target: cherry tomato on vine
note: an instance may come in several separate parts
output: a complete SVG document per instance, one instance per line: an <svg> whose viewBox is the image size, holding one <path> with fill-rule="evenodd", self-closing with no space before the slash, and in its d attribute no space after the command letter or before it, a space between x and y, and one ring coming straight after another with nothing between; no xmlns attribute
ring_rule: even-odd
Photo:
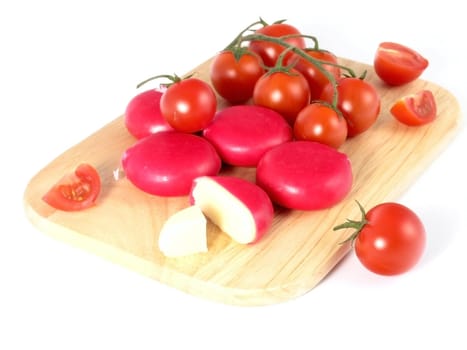
<svg viewBox="0 0 467 350"><path fill-rule="evenodd" d="M338 149L345 141L347 137L347 125L345 119L336 112L331 106L316 102L311 104L310 104L300 111L295 121L293 129L295 138L298 140L316 141Z"/></svg>
<svg viewBox="0 0 467 350"><path fill-rule="evenodd" d="M99 174L95 168L91 165L86 163L82 163L76 168L73 173L67 174L62 178L47 191L42 198L49 205L57 209L65 211L76 211L88 208L92 206L98 198L101 188L101 182Z"/></svg>
<svg viewBox="0 0 467 350"><path fill-rule="evenodd" d="M292 126L298 114L310 101L310 93L307 81L300 73L292 69L289 71L277 71L265 73L258 81L255 86L253 96L253 100L254 104L269 108L281 114L287 121Z"/></svg>
<svg viewBox="0 0 467 350"><path fill-rule="evenodd" d="M375 206L366 213L360 204L359 205L362 216L361 221L346 220L347 222L334 228L336 230L347 228L353 228L357 230L345 241L352 241L357 256L360 261L366 268L375 273L383 275L395 275L407 272L417 264L424 252L426 241L426 234L424 226L421 220L412 210L405 206L398 203L386 202Z"/></svg>
<svg viewBox="0 0 467 350"><path fill-rule="evenodd" d="M249 49L253 52L257 53L262 59L265 65L270 67L274 66L281 52L282 52L286 49L279 44L265 41L263 40L254 40L249 43ZM300 31L292 25L284 23L272 23L274 24L267 25L255 31L255 34L260 34L272 37L280 37L288 35L301 35ZM295 37L285 38L284 41L289 44L302 49L305 48L305 38L298 36ZM290 51L289 57L292 53Z"/></svg>
<svg viewBox="0 0 467 350"><path fill-rule="evenodd" d="M330 81L320 69L313 63L295 54L290 56L289 56L284 65L292 64L295 61L294 69L298 71L307 79L310 89L311 100L318 100L320 97L323 89ZM331 52L323 50L305 49L304 51L311 57L323 62L322 65L323 69L327 70L334 78L336 80L341 76L341 69L337 66L324 63L327 62L334 64L338 64L337 57Z"/></svg>
<svg viewBox="0 0 467 350"><path fill-rule="evenodd" d="M384 42L379 45L374 58L374 68L377 75L385 82L390 85L396 86L408 83L414 80L420 76L429 64L429 61L417 52L409 47L393 42Z"/></svg>
<svg viewBox="0 0 467 350"><path fill-rule="evenodd" d="M251 98L253 94L254 87L258 79L263 75L265 71L262 65L262 61L260 57L254 53L244 52L240 53L240 57L236 57L235 53L229 50L226 50L216 55L211 64L210 69L210 79L214 88L218 94L232 104L240 104L245 102Z"/></svg>
<svg viewBox="0 0 467 350"><path fill-rule="evenodd" d="M337 107L342 113L347 122L348 128L348 137L353 137L369 129L375 122L380 112L381 104L379 93L372 84L362 79L354 77L342 77L337 82L338 100ZM332 104L334 94L334 89L332 84L328 83L324 88L320 99Z"/></svg>
<svg viewBox="0 0 467 350"><path fill-rule="evenodd" d="M183 132L192 133L200 131L206 127L213 119L217 108L217 102L215 94L212 88L205 82L199 79L193 77L177 81L171 84L162 96L160 102L161 111L166 120L175 130Z"/></svg>
<svg viewBox="0 0 467 350"><path fill-rule="evenodd" d="M418 126L430 123L436 118L437 112L437 105L433 93L429 90L422 90L414 94L406 96L400 99L393 104L390 110L391 114L400 122L409 126Z"/></svg>

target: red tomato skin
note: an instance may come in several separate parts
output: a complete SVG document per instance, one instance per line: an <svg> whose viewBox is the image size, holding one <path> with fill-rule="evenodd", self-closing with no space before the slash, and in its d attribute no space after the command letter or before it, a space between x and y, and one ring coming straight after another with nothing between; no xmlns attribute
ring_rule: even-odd
<svg viewBox="0 0 467 350"><path fill-rule="evenodd" d="M376 274L385 275L395 275L405 273L416 265L422 256L426 245L426 235L424 225L414 212L401 204L388 202L377 205L367 212L366 219L368 221L358 235L355 241L355 251L358 258L365 267Z"/></svg>
<svg viewBox="0 0 467 350"><path fill-rule="evenodd" d="M203 130L203 135L216 149L221 158L225 163L236 166L251 167L255 167L263 154L268 150L278 145L291 140L293 135L291 127L280 114L270 109L264 107L252 105L239 105L225 108L217 113L215 118L212 123Z"/></svg>
<svg viewBox="0 0 467 350"><path fill-rule="evenodd" d="M244 54L237 60L232 51L224 51L215 56L210 66L210 79L213 86L217 93L231 104L240 104L246 102L252 97L255 84L259 78L263 75L265 71L263 67L261 58L253 53L249 54Z"/></svg>
<svg viewBox="0 0 467 350"><path fill-rule="evenodd" d="M292 69L289 73L281 72L266 73L256 83L253 95L253 104L269 108L281 114L287 121L292 126L299 112L310 103L310 93L307 81L300 73Z"/></svg>
<svg viewBox="0 0 467 350"><path fill-rule="evenodd" d="M419 126L427 124L431 122L436 118L437 112L437 105L434 96L430 90L422 90L413 95L403 97L394 103L390 110L391 114L400 122L409 126Z"/></svg>
<svg viewBox="0 0 467 350"><path fill-rule="evenodd" d="M84 163L77 166L74 173L66 175L47 191L42 198L45 202L56 209L64 211L77 211L89 208L94 205L101 191L101 181L99 173L91 164Z"/></svg>
<svg viewBox="0 0 467 350"><path fill-rule="evenodd" d="M304 76L308 83L310 90L310 97L311 101L317 100L319 99L324 88L330 81L320 70L316 65L295 54L288 58L285 64L286 65L290 64L296 61L294 68ZM337 57L329 51L308 49L304 51L310 56L321 61L328 62L334 64L338 64ZM323 68L329 72L334 78L337 81L341 75L341 69L337 66L322 64Z"/></svg>
<svg viewBox="0 0 467 350"><path fill-rule="evenodd" d="M202 137L192 134L174 131L168 131L150 135L138 141L133 145L126 149L122 157L122 164L126 178L138 188L147 193L154 195L171 197L188 195L194 178L205 175L217 175L221 167L221 160L213 146Z"/></svg>
<svg viewBox="0 0 467 350"><path fill-rule="evenodd" d="M376 121L381 109L381 100L378 92L372 84L362 79L351 77L344 77L337 80L338 100L337 107L342 113L347 122L348 128L348 137L352 137L362 133L370 128ZM329 103L332 102L334 92L332 84L327 84L323 90L321 99Z"/></svg>
<svg viewBox="0 0 467 350"><path fill-rule="evenodd" d="M350 160L344 153L339 152L333 148L317 142L307 141L291 141L277 146L266 152L257 165L256 180L257 184L267 192L274 203L286 208L300 210L317 210L332 207L343 199L349 192L352 186L353 178Z"/></svg>
<svg viewBox="0 0 467 350"><path fill-rule="evenodd" d="M344 144L347 138L347 124L344 118L340 116L337 112L330 107L319 103L312 103L300 111L295 121L293 129L295 139L300 140L314 141L322 143L337 149Z"/></svg>
<svg viewBox="0 0 467 350"><path fill-rule="evenodd" d="M249 49L253 52L257 53L262 59L265 65L272 68L276 63L279 56L286 48L278 44L260 40L254 40L249 43ZM284 23L278 23L269 25L257 30L254 34L261 34L273 37L279 37L287 35L301 34L299 30L290 24ZM293 37L291 38L284 39L285 42L301 49L305 48L306 43L304 37ZM285 56L287 58L293 53L291 52Z"/></svg>
<svg viewBox="0 0 467 350"><path fill-rule="evenodd" d="M169 124L177 131L188 133L194 133L200 131L210 123L214 117L217 107L216 95L210 85L200 79L194 78L188 78L175 83L168 88L162 96L160 102L160 106L162 114Z"/></svg>
<svg viewBox="0 0 467 350"><path fill-rule="evenodd" d="M417 52L409 47L393 42L382 42L378 47L374 60L374 69L379 78L389 85L394 86L399 86L413 81L418 78L429 65L429 61Z"/></svg>
<svg viewBox="0 0 467 350"><path fill-rule="evenodd" d="M160 106L160 100L163 94L162 92L152 89L138 94L132 98L126 107L124 121L126 127L131 134L138 139L142 138L156 132L173 130L161 113Z"/></svg>

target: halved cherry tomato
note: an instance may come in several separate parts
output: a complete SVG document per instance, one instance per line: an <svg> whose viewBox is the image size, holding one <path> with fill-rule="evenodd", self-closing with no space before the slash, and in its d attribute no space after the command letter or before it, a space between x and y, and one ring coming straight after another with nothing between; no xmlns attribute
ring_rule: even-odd
<svg viewBox="0 0 467 350"><path fill-rule="evenodd" d="M160 102L160 106L162 114L170 125L176 130L181 132L192 133L200 131L208 125L212 120L216 112L217 104L215 93L209 84L197 78L188 78L172 83L162 96Z"/></svg>
<svg viewBox="0 0 467 350"><path fill-rule="evenodd" d="M253 95L253 100L254 104L269 108L280 113L292 126L298 114L310 101L310 93L307 81L300 73L292 69L286 72L282 71L277 71L265 73L256 83Z"/></svg>
<svg viewBox="0 0 467 350"><path fill-rule="evenodd" d="M254 40L249 43L249 49L259 55L262 59L265 65L271 67L275 65L280 53L284 51L286 48L278 44L262 40ZM284 23L276 23L267 25L255 31L255 34L260 34L273 37L280 37L290 35L301 35L300 31L292 25ZM303 37L297 36L286 38L283 40L289 44L302 49L305 48L305 41ZM291 56L292 52L287 55Z"/></svg>
<svg viewBox="0 0 467 350"><path fill-rule="evenodd" d="M348 128L348 137L353 137L369 129L375 122L380 112L381 103L379 94L375 87L370 83L362 79L354 77L344 77L337 80L338 100L337 107L342 113L347 122ZM333 101L334 92L333 85L330 83L324 87L321 99L329 103Z"/></svg>
<svg viewBox="0 0 467 350"><path fill-rule="evenodd" d="M285 65L292 64L296 59L296 63L293 68L300 72L307 80L310 88L310 96L312 101L319 99L323 89L329 82L329 80L316 65L305 59L299 56L294 54L287 59ZM305 52L310 56L322 62L322 67L326 70L337 80L341 74L340 67L324 63L328 62L332 64L338 64L337 58L334 54L328 51L322 50L306 49Z"/></svg>
<svg viewBox="0 0 467 350"><path fill-rule="evenodd" d="M214 58L210 67L210 79L214 88L221 97L233 104L237 104L244 103L252 97L254 88L257 81L265 72L263 67L261 58L257 54L247 52L241 53L241 57L236 57L234 52L228 50L219 53Z"/></svg>
<svg viewBox="0 0 467 350"><path fill-rule="evenodd" d="M426 235L424 225L418 216L410 209L402 204L390 202L386 202L377 205L366 213L361 205L359 205L362 216L360 221L348 220L344 224L336 226L334 230L349 228L353 228L357 230L346 240L354 242L355 252L359 260L366 268L375 273L383 275L396 275L406 272L416 265L420 259L424 251L426 242Z"/></svg>
<svg viewBox="0 0 467 350"><path fill-rule="evenodd" d="M377 75L385 82L390 85L396 86L408 83L419 77L429 64L429 61L417 52L406 46L392 42L382 42L379 46L375 55L374 62L374 68Z"/></svg>
<svg viewBox="0 0 467 350"><path fill-rule="evenodd" d="M436 102L434 96L430 90L421 90L415 94L403 97L393 104L390 110L391 114L399 121L409 126L420 126L431 122L436 118L437 110Z"/></svg>
<svg viewBox="0 0 467 350"><path fill-rule="evenodd" d="M101 182L99 174L95 168L92 165L84 163L78 166L73 173L67 174L55 184L51 188L42 198L49 205L57 209L65 211L77 211L91 207L96 201L101 190Z"/></svg>
<svg viewBox="0 0 467 350"><path fill-rule="evenodd" d="M344 118L337 113L332 107L318 102L315 102L307 106L299 112L294 124L294 135L297 140L304 140L320 142L337 149L344 143L347 137L347 124Z"/></svg>

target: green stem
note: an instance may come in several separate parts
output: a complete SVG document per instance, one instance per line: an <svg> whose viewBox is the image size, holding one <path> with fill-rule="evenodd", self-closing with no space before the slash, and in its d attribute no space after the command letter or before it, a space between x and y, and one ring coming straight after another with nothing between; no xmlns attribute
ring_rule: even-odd
<svg viewBox="0 0 467 350"><path fill-rule="evenodd" d="M361 231L368 222L366 218L366 213L362 205L357 201L356 202L359 207L361 213L361 217L360 221L352 220L348 219L343 223L334 227L332 231L335 231L343 229L348 229L350 228L355 230L348 238L341 242L339 244L343 244L350 241L353 244L356 238L357 238Z"/></svg>
<svg viewBox="0 0 467 350"><path fill-rule="evenodd" d="M231 50L235 47L240 45L242 36L244 35L244 33L251 29L253 27L259 24L263 25L263 26L267 25L266 22L263 21L261 17L260 20L255 22L251 24L241 31L229 45L228 44L224 50Z"/></svg>
<svg viewBox="0 0 467 350"><path fill-rule="evenodd" d="M240 38L241 42L247 41L251 41L260 40L275 43L280 45L288 49L316 66L325 76L331 83L333 87L333 98L331 103L333 107L337 108L338 97L337 84L335 77L327 70L323 66L320 60L315 59L299 48L286 42L280 38L267 36L262 34L255 33Z"/></svg>
<svg viewBox="0 0 467 350"><path fill-rule="evenodd" d="M171 82L172 83L167 85L170 85L176 83L182 80L180 77L175 74L174 75L170 75L164 74L166 75L159 75L151 77L141 82L137 85L137 89L138 88L147 83L150 81L161 78L165 78L170 80Z"/></svg>

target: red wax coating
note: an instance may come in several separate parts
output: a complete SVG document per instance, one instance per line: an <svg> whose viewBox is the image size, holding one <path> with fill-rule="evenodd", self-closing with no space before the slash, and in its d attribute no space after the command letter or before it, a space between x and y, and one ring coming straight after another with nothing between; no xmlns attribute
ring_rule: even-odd
<svg viewBox="0 0 467 350"><path fill-rule="evenodd" d="M256 181L269 195L273 202L287 208L302 210L316 210L331 207L343 199L351 189L353 178L350 160L346 155L333 148L317 142L305 141L294 141L283 144L272 149L265 154L258 164L256 176Z"/></svg>
<svg viewBox="0 0 467 350"><path fill-rule="evenodd" d="M160 106L160 100L163 93L153 89L152 90L148 90L141 93L132 98L128 104L125 111L125 125L130 133L135 137L139 139L157 132L173 130L161 113Z"/></svg>
<svg viewBox="0 0 467 350"><path fill-rule="evenodd" d="M213 146L202 137L191 134L173 131L155 133L140 140L126 150L122 157L122 163L126 176L135 186L148 193L161 196L180 196L189 194L194 179L199 176L208 175L216 175L221 169L221 160Z"/></svg>
<svg viewBox="0 0 467 350"><path fill-rule="evenodd" d="M203 136L212 143L225 163L236 166L252 167L256 166L259 160L266 151L278 145L291 140L293 136L292 128L279 113L268 108L251 105L238 105L225 108L217 113L213 122L204 129Z"/></svg>

